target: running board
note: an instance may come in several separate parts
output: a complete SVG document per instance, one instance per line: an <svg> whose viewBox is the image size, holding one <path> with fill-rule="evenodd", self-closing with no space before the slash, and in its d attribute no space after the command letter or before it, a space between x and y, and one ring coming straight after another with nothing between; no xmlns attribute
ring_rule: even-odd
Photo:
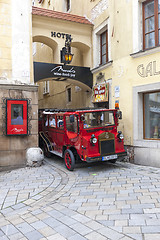
<svg viewBox="0 0 160 240"><path fill-rule="evenodd" d="M39 132L39 134L42 139L46 145L49 152L53 150L52 144L44 132Z"/></svg>
<svg viewBox="0 0 160 240"><path fill-rule="evenodd" d="M53 151L55 150L49 152L58 156L63 157L62 155L63 154L57 151Z"/></svg>

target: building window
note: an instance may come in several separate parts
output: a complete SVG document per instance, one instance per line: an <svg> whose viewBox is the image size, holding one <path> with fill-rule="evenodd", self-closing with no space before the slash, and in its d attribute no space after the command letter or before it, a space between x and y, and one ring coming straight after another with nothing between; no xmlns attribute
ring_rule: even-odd
<svg viewBox="0 0 160 240"><path fill-rule="evenodd" d="M146 49L154 47L159 46L160 42L160 0L149 0L143 3L143 48Z"/></svg>
<svg viewBox="0 0 160 240"><path fill-rule="evenodd" d="M66 0L66 11L68 12L70 9L70 0Z"/></svg>
<svg viewBox="0 0 160 240"><path fill-rule="evenodd" d="M67 91L67 101L70 102L71 102L71 88L68 88Z"/></svg>
<svg viewBox="0 0 160 240"><path fill-rule="evenodd" d="M108 34L110 31L110 26L109 21L110 21L108 17L104 22L97 26L93 31L93 68L97 69L97 71L99 67L101 68L105 67L106 65L105 66L106 62L108 66L108 62L111 61L111 43L110 34ZM104 47L106 49L104 55L105 53L105 57L103 57L103 59L105 59L104 63L102 62L102 51L104 51ZM103 45L103 49L102 46L102 44ZM104 64L104 66L102 65ZM103 41L103 44L102 43Z"/></svg>
<svg viewBox="0 0 160 240"><path fill-rule="evenodd" d="M43 94L49 94L49 81L44 81L43 84Z"/></svg>
<svg viewBox="0 0 160 240"><path fill-rule="evenodd" d="M108 30L107 30L101 34L100 37L100 64L104 64L108 62Z"/></svg>
<svg viewBox="0 0 160 240"><path fill-rule="evenodd" d="M35 0L32 0L32 6L35 6Z"/></svg>
<svg viewBox="0 0 160 240"><path fill-rule="evenodd" d="M151 92L149 93L145 93L144 96L144 133L144 139L160 139L160 92Z"/></svg>

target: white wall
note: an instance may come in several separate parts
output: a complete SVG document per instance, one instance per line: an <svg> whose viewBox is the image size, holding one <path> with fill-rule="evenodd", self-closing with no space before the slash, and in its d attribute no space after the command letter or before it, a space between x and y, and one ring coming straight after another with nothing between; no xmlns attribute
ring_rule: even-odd
<svg viewBox="0 0 160 240"><path fill-rule="evenodd" d="M140 52L138 51L142 50L142 3L138 0L132 0L133 10L132 14L133 16L133 29L132 27L133 31L133 53Z"/></svg>
<svg viewBox="0 0 160 240"><path fill-rule="evenodd" d="M12 52L12 80L17 81L20 83L26 83L26 84L30 83L30 27L31 7L31 1L29 0L12 0Z"/></svg>

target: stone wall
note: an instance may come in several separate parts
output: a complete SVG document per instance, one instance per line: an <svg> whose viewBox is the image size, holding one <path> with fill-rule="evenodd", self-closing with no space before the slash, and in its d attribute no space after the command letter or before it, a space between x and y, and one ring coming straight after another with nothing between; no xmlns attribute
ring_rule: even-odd
<svg viewBox="0 0 160 240"><path fill-rule="evenodd" d="M22 85L0 84L0 166L1 168L6 167L12 168L13 167L24 166L26 163L26 152L27 148L33 147L37 147L38 145L38 87L33 85ZM5 114L4 101L2 101L6 98L17 99L29 99L30 104L29 105L30 112L29 113L29 119L30 117L29 126L30 132L28 136L6 136L5 133Z"/></svg>

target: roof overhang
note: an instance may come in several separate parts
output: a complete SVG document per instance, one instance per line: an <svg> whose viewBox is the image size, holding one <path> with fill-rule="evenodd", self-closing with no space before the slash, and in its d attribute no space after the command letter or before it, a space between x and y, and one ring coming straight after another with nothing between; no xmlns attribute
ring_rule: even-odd
<svg viewBox="0 0 160 240"><path fill-rule="evenodd" d="M33 5L32 10L32 15L34 15L46 17L57 19L69 21L83 24L92 25L93 25L91 21L85 17L81 16L68 13L60 12L47 9L35 7Z"/></svg>

